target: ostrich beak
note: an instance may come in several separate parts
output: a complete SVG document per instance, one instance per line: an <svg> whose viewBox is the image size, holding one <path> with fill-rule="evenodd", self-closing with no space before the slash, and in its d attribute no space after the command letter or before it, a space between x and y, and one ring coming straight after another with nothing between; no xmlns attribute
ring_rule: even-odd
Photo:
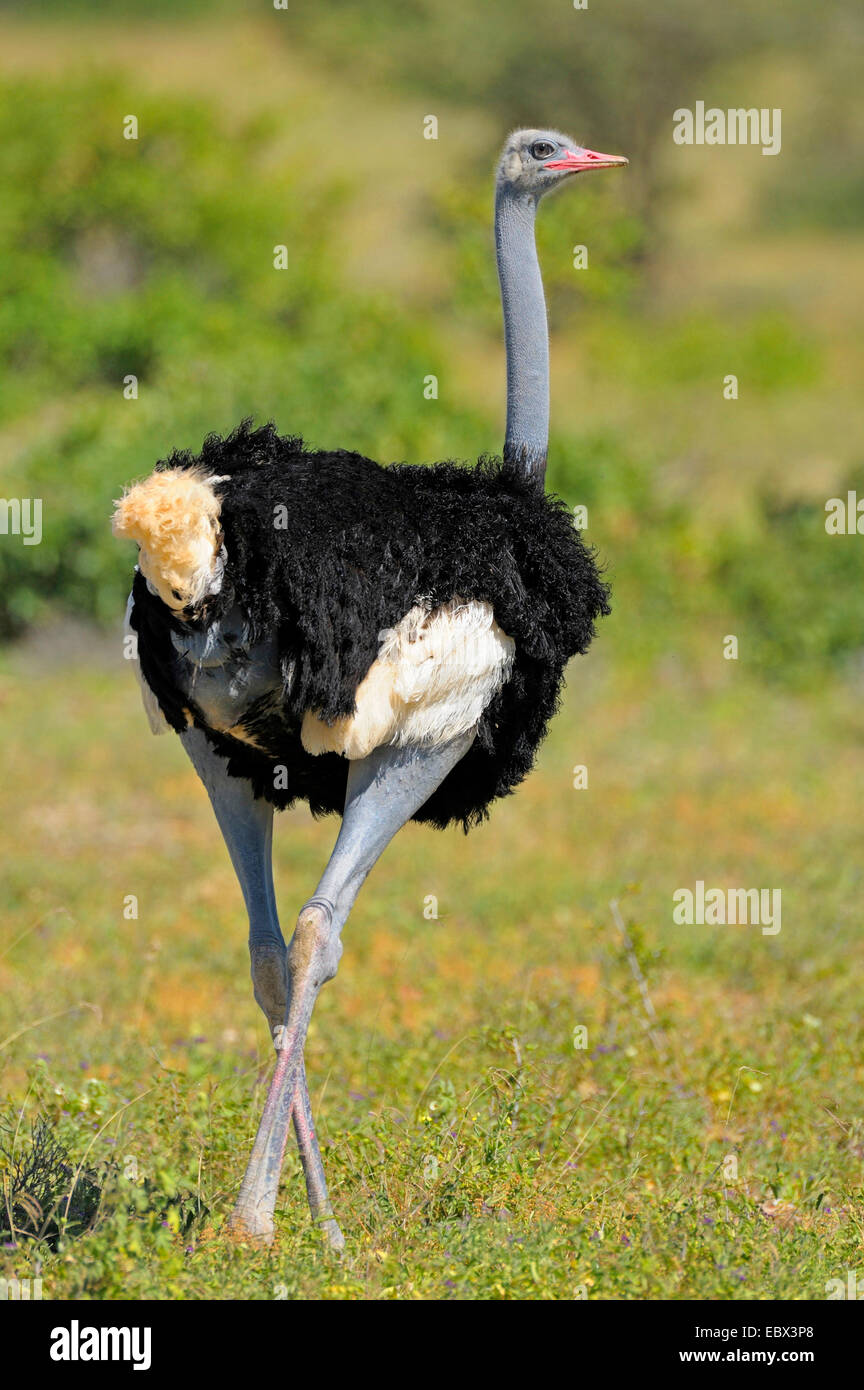
<svg viewBox="0 0 864 1390"><path fill-rule="evenodd" d="M582 149L577 152L567 150L562 158L544 163L543 168L553 170L560 170L573 173L586 170L607 168L626 165L629 161L626 157L609 155L586 149Z"/></svg>

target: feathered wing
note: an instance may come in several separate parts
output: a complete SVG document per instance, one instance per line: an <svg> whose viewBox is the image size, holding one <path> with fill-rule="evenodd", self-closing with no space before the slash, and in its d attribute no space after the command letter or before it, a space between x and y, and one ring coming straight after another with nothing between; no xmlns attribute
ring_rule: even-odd
<svg viewBox="0 0 864 1390"><path fill-rule="evenodd" d="M356 691L356 714L327 723L311 710L303 718L301 737L305 750L314 755L332 751L352 759L366 757L376 746L432 745L448 741L475 727L492 699L511 673L516 644L499 628L490 603L456 599L433 609L416 604L395 627L381 633L378 657Z"/></svg>

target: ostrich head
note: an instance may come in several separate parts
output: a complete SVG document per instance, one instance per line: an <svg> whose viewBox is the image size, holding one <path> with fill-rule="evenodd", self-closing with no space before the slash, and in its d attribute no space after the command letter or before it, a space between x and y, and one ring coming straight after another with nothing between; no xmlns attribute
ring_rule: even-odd
<svg viewBox="0 0 864 1390"><path fill-rule="evenodd" d="M213 483L222 480L191 469L175 468L154 472L150 477L130 488L115 505L112 528L115 537L133 539L139 547L139 569L168 608L179 617L196 608L208 595L218 590L222 572L221 551L220 501L213 489Z"/></svg>
<svg viewBox="0 0 864 1390"><path fill-rule="evenodd" d="M514 193L528 195L536 200L574 174L588 170L608 168L627 164L628 160L622 156L608 155L584 148L567 136L553 130L521 129L513 132L506 142L498 168L497 185L508 187Z"/></svg>

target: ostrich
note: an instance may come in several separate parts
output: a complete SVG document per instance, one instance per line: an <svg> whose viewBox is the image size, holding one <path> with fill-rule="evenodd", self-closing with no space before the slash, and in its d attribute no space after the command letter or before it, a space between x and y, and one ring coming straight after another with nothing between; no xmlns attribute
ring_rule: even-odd
<svg viewBox="0 0 864 1390"><path fill-rule="evenodd" d="M544 492L549 403L547 319L533 231L539 198L578 172L627 164L626 159L587 150L555 130L517 130L507 140L497 168L494 223L507 359L507 418L503 459L482 459L473 467L380 465L353 452L308 451L300 440L244 421L229 437L208 436L199 455L176 451L116 503L113 533L137 542L139 555L127 612L127 628L137 635L137 668L152 729L174 728L206 788L246 902L253 995L266 1017L278 1053L257 1135L227 1228L239 1239L268 1243L275 1237L274 1210L288 1131L293 1120L313 1220L336 1251L345 1244L330 1204L309 1098L304 1057L306 1032L319 990L337 971L343 928L364 879L395 834L409 820L471 828L526 776L558 701L565 664L590 644L597 618L609 612L606 587L563 502ZM336 845L314 892L302 906L288 948L280 930L272 877L272 810L305 799L313 814L342 814Z"/></svg>

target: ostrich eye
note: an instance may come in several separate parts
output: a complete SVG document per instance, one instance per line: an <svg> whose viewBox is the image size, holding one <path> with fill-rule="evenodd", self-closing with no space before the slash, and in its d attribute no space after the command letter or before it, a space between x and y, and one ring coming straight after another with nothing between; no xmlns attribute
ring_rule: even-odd
<svg viewBox="0 0 864 1390"><path fill-rule="evenodd" d="M549 159L555 151L555 147L550 141L536 141L530 148L531 155L536 159L541 161Z"/></svg>

